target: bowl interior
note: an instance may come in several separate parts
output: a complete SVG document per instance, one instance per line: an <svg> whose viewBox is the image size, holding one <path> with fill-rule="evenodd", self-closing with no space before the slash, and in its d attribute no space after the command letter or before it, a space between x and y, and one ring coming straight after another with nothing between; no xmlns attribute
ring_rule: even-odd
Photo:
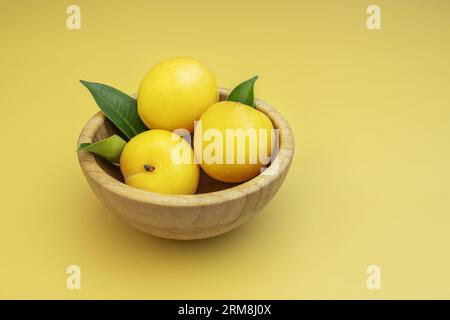
<svg viewBox="0 0 450 320"><path fill-rule="evenodd" d="M242 183L227 183L215 180L211 178L201 170L200 177L199 185L196 194L202 194L206 193L219 191L231 188ZM116 126L105 117L104 125L100 126L94 137L93 141L96 142L102 140L115 134L122 136L126 140L122 133L118 130ZM95 156L95 159L97 163L108 175L121 182L124 183L124 180L120 170L119 166L110 163L101 157ZM220 95L220 101L226 100L226 95L221 90ZM275 129L276 127L275 122L273 124ZM272 156L273 159L276 155L276 154Z"/></svg>

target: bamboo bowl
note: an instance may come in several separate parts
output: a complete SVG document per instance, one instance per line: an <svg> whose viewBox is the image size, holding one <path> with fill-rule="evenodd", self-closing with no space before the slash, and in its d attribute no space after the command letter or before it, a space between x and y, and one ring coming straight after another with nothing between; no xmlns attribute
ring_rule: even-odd
<svg viewBox="0 0 450 320"><path fill-rule="evenodd" d="M223 183L212 179L202 172L197 194L193 195L165 195L137 189L124 184L119 168L88 152L78 151L78 159L83 172L90 186L102 203L113 212L117 214L128 224L146 233L163 238L183 240L200 239L218 236L239 227L246 222L269 202L279 189L289 169L294 154L294 137L287 121L270 105L256 98L256 108L264 113L272 120L274 127L279 129L279 151L274 160L266 171L254 178L246 182L238 184ZM105 116L99 111L88 122L82 130L79 137L78 144L96 142L112 135L117 130ZM225 100L230 90L220 88L220 100Z"/></svg>

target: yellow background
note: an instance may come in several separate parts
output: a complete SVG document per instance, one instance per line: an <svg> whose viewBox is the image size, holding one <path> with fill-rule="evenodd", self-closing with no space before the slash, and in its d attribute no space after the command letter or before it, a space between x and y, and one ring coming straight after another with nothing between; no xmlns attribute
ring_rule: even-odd
<svg viewBox="0 0 450 320"><path fill-rule="evenodd" d="M302 1L296 0L162 1L73 1L81 7L82 30L70 32L66 27L68 1L0 1L0 117L1 143L0 298L277 298L450 298L450 147L450 1ZM153 238L128 227L101 205L86 183L77 162L75 149L78 133L97 108L86 89L77 82L81 79L106 83L133 94L143 76L153 64L172 56L193 56L212 68L222 87L230 87L258 73L256 95L277 107L289 121L296 135L296 154L290 173L275 199L247 225L229 234L207 241L177 242ZM382 31L369 31L366 27L366 7L374 2L382 9ZM366 289L366 267L374 263L382 267L382 290ZM66 267L72 263L82 267L81 291L66 289Z"/></svg>

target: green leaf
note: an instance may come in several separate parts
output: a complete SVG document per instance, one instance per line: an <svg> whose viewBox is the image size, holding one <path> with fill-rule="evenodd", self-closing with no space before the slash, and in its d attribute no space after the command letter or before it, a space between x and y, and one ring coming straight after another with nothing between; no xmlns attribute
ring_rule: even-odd
<svg viewBox="0 0 450 320"><path fill-rule="evenodd" d="M119 163L122 151L127 142L117 135L114 135L110 137L95 143L84 143L80 144L78 150L87 151L94 153L105 158L109 161L113 163Z"/></svg>
<svg viewBox="0 0 450 320"><path fill-rule="evenodd" d="M80 150L92 144L90 143L81 143L78 149L79 150Z"/></svg>
<svg viewBox="0 0 450 320"><path fill-rule="evenodd" d="M137 109L137 103L135 99L124 93L112 87L103 84L79 80L90 92L100 108L109 120L115 124L117 128L123 132L129 139L142 132L148 130L140 118Z"/></svg>
<svg viewBox="0 0 450 320"><path fill-rule="evenodd" d="M242 103L250 106L253 107L255 106L254 97L254 86L255 82L258 78L258 76L254 76L254 77L248 80L243 82L234 88L229 95L227 99L229 101L233 101Z"/></svg>

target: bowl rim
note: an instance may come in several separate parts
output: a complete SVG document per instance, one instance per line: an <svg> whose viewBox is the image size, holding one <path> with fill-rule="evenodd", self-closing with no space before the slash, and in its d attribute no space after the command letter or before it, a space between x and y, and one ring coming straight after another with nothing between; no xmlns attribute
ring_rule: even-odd
<svg viewBox="0 0 450 320"><path fill-rule="evenodd" d="M249 180L229 188L217 191L199 194L187 195L172 195L156 193L139 189L129 186L122 182L112 177L101 168L93 154L86 151L78 151L77 154L80 165L85 174L108 191L121 197L125 197L131 200L143 203L148 203L153 205L187 207L215 204L237 199L258 191L267 186L277 179L278 176L288 169L293 157L295 146L294 137L291 129L288 123L280 113L272 106L260 99L255 99L255 104L256 108L266 114L271 120L275 127L279 129L279 150L277 155L272 163L267 170L275 163L279 166L277 174L269 175L260 174ZM95 135L98 129L104 122L106 118L102 111L99 111L88 121L81 131L79 137L77 144L77 150L81 143L92 143ZM230 89L219 88L219 92L221 99L225 97L230 93Z"/></svg>

